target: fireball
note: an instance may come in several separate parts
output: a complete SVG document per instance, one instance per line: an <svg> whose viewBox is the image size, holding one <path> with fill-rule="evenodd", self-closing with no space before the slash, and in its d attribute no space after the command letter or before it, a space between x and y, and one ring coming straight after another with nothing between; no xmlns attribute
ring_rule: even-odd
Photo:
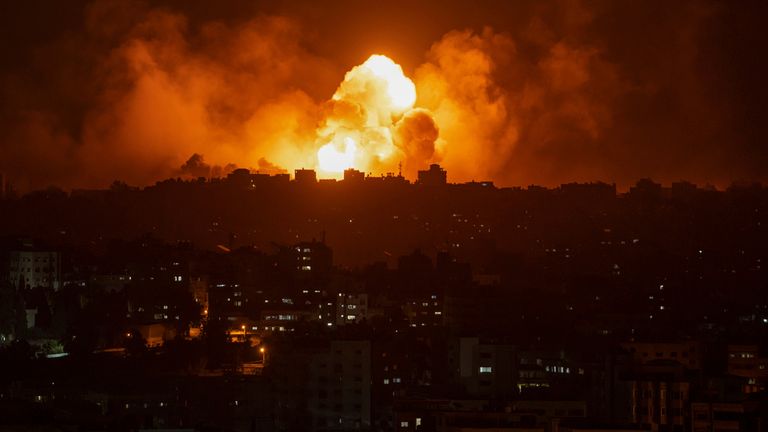
<svg viewBox="0 0 768 432"><path fill-rule="evenodd" d="M368 69L376 76L383 79L386 83L387 93L394 108L404 111L413 107L416 99L416 92L414 82L405 76L401 67L389 58L383 55L373 55L361 66Z"/></svg>
<svg viewBox="0 0 768 432"><path fill-rule="evenodd" d="M322 171L336 173L340 173L345 170L353 167L357 148L355 142L352 138L348 137L343 140L343 147L340 151L337 146L333 143L326 144L319 149L317 155L319 165Z"/></svg>
<svg viewBox="0 0 768 432"><path fill-rule="evenodd" d="M392 169L405 157L407 142L397 142L397 131L404 121L410 121L408 114L413 110L417 95L414 83L404 73L402 67L386 56L375 54L360 65L353 67L347 74L326 106L326 113L317 131L317 167L322 177L338 177L344 170L352 168L364 171Z"/></svg>

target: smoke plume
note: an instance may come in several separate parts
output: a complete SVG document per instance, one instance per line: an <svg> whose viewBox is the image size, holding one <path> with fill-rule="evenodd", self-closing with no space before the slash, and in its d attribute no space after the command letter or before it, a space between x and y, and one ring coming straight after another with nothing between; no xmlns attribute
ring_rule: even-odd
<svg viewBox="0 0 768 432"><path fill-rule="evenodd" d="M141 186L172 176L222 175L233 165L271 173L318 167L318 150L330 143L333 158L375 174L396 170L401 162L408 177L436 161L447 167L450 181L491 180L503 185L602 180L626 185L646 176L666 182L686 179L723 185L738 179L765 180L767 160L763 77L767 74L765 57L752 54L767 41L759 19L767 13L765 3L670 2L583 2L576 0L501 2L388 2L372 6L344 0L318 6L306 1L263 4L234 0L219 3L158 1L74 0L60 4L35 0L4 4L0 22L8 35L0 44L0 170L21 191L54 184L66 187L105 187L116 179ZM402 105L378 75L357 65L374 53L385 54L404 67L399 71L415 85L416 101Z"/></svg>

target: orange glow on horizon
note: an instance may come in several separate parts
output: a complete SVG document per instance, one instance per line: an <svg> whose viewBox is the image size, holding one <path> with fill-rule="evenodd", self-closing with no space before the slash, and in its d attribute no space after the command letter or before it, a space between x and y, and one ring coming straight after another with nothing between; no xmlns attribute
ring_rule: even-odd
<svg viewBox="0 0 768 432"><path fill-rule="evenodd" d="M401 144L396 141L398 129L409 112L413 110L417 95L415 83L404 74L402 67L387 56L374 54L363 63L350 69L326 106L326 115L317 131L316 169L320 178L339 178L344 171L351 168L366 172L392 169L406 157Z"/></svg>

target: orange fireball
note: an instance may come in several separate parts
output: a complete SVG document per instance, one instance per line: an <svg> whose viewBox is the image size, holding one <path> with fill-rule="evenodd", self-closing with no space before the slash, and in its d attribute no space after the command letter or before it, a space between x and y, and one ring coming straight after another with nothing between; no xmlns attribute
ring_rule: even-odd
<svg viewBox="0 0 768 432"><path fill-rule="evenodd" d="M386 56L377 54L367 59L364 63L351 69L347 74L329 102L323 122L317 131L318 148L317 153L317 167L321 177L339 177L344 170L352 168L364 171L379 171L396 166L405 154L394 138L398 123L414 106L416 99L416 90L413 81L404 74L402 67Z"/></svg>

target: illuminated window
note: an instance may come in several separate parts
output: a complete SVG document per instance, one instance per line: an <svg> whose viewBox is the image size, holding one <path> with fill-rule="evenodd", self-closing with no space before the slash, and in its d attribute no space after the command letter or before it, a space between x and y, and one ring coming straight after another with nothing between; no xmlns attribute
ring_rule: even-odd
<svg viewBox="0 0 768 432"><path fill-rule="evenodd" d="M406 421L401 421L400 423L400 427L402 428L406 428L409 427L409 423Z"/></svg>
<svg viewBox="0 0 768 432"><path fill-rule="evenodd" d="M481 366L479 369L479 373L492 373L492 367L490 366Z"/></svg>

